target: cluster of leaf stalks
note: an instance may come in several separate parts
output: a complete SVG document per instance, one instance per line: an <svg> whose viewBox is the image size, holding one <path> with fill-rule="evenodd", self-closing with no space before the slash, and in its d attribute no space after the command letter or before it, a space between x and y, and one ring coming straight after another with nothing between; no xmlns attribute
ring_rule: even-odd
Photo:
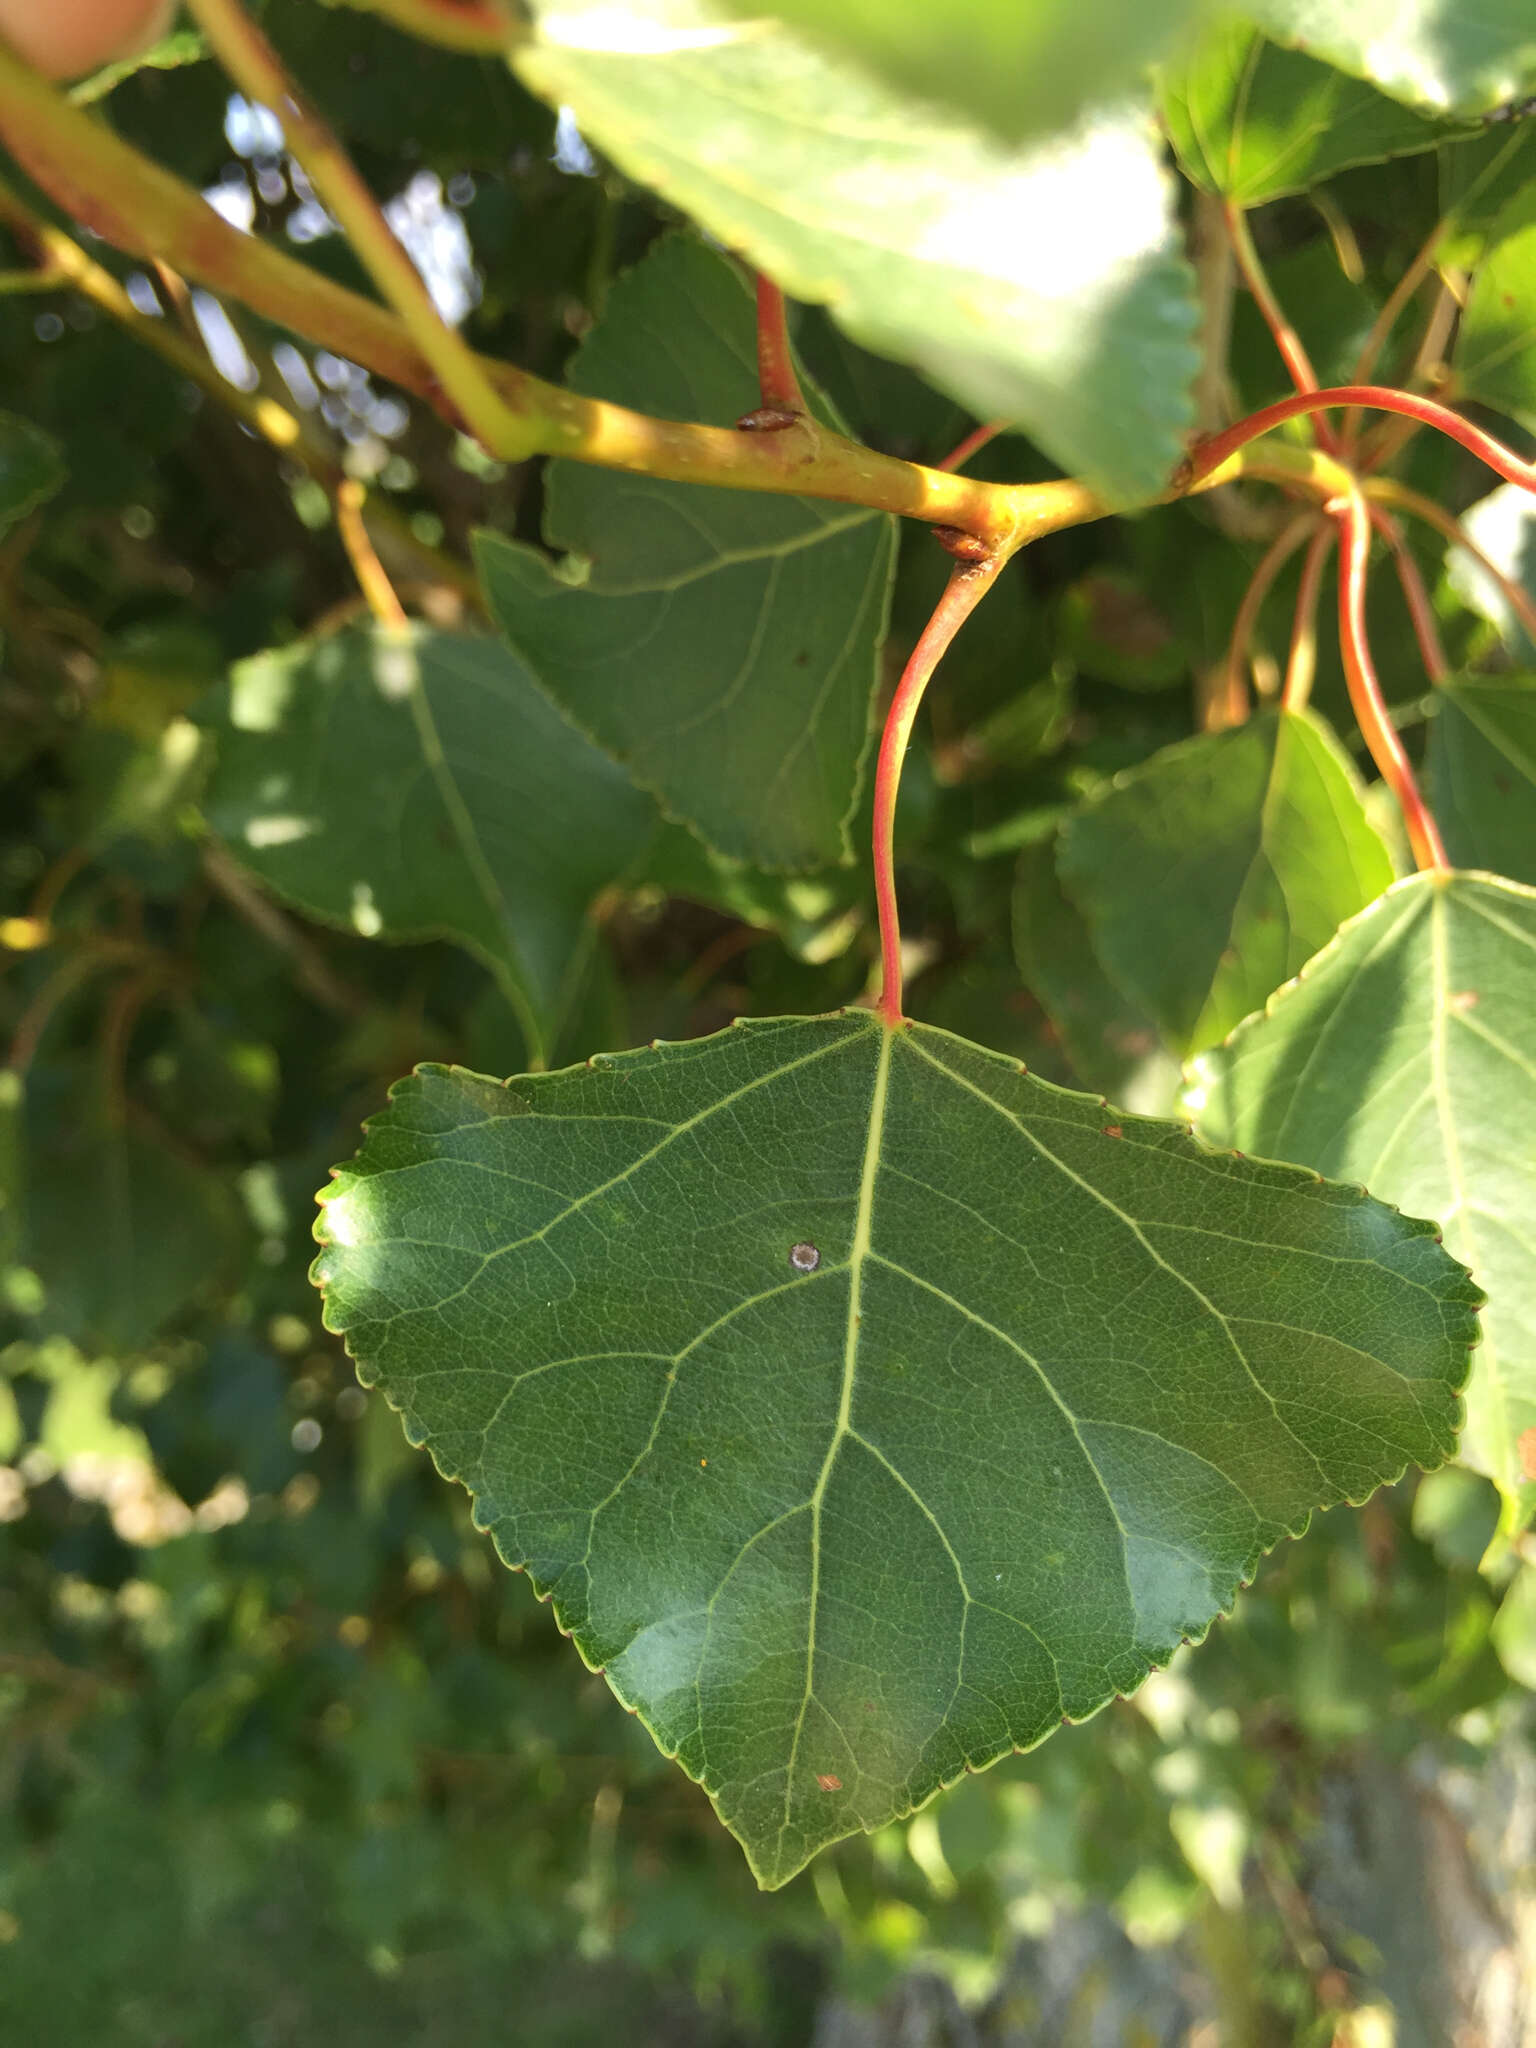
<svg viewBox="0 0 1536 2048"><path fill-rule="evenodd" d="M731 430L647 417L476 356L444 319L345 151L237 0L190 0L191 11L236 89L278 113L288 148L350 240L390 313L222 222L197 193L124 143L0 49L0 136L42 189L98 234L150 261L174 287L183 276L226 294L424 397L498 459L550 455L670 480L832 499L928 521L957 564L899 679L886 716L877 759L872 850L880 932L881 1014L892 1026L902 1019L901 947L892 840L902 761L925 690L955 634L1014 555L1038 537L1118 511L1077 480L1001 486L961 475L962 468L1007 422L978 427L933 469L873 451L819 426L804 404L793 365L782 292L766 277L757 286L760 403ZM1296 391L1195 444L1159 503L1249 477L1274 483L1301 505L1259 561L1236 616L1210 724L1236 723L1246 714L1242 669L1262 603L1289 559L1304 554L1280 702L1290 712L1306 706L1314 676L1318 602L1329 553L1338 548L1338 639L1352 707L1367 750L1398 804L1420 870L1446 868L1445 847L1383 698L1366 631L1366 598L1373 538L1389 549L1429 682L1448 674L1431 604L1396 515L1421 519L1480 562L1535 639L1536 606L1439 505L1381 471L1411 435L1428 425L1460 442L1505 480L1536 492L1536 468L1434 397L1455 304L1439 280L1406 389L1369 382L1386 341L1432 272L1438 224L1378 314L1346 384L1325 389L1268 283L1240 208L1228 202L1224 216L1233 254ZM34 257L40 282L70 284L224 402L246 426L305 467L333 495L339 529L368 606L383 625L403 629L406 614L368 539L367 516L463 596L474 597L463 570L404 534L385 507L367 503L300 417L268 396L248 397L229 385L195 347L136 310L113 277L13 191L0 185L0 216ZM441 8L427 0L397 0L385 11L416 34L460 48L502 48L509 30L495 6ZM1296 419L1310 422L1310 446L1269 437Z"/></svg>

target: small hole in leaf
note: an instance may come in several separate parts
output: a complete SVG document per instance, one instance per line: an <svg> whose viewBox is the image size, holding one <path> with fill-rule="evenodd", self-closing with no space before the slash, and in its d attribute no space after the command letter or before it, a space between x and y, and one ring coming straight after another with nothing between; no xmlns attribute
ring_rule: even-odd
<svg viewBox="0 0 1536 2048"><path fill-rule="evenodd" d="M795 1244L790 1248L789 1259L792 1266L798 1271L804 1273L814 1272L819 1266L821 1258L819 1248L810 1242L802 1241Z"/></svg>

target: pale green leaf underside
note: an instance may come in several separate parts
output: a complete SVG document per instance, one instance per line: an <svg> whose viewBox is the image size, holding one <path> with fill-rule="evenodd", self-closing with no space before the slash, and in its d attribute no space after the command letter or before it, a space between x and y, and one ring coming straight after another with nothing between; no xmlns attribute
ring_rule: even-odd
<svg viewBox="0 0 1536 2048"><path fill-rule="evenodd" d="M776 0L773 15L821 45L855 59L901 91L940 100L1013 142L1061 128L1087 104L1132 83L1143 64L1164 52L1203 10L1203 0L1029 0L949 0L940 8L928 0ZM728 0L728 11L750 19L762 18L752 0Z"/></svg>
<svg viewBox="0 0 1536 2048"><path fill-rule="evenodd" d="M1536 90L1536 14L1528 0L1241 0L1241 12L1277 41L1297 46L1345 71L1367 79L1393 97L1435 113L1478 114Z"/></svg>
<svg viewBox="0 0 1536 2048"><path fill-rule="evenodd" d="M1364 812L1358 778L1329 729L1312 714L1266 711L1237 729L1178 742L1129 772L1067 821L1057 862L1068 893L1085 912L1101 959L1112 977L1155 1018L1176 1051L1189 1052L1220 1040L1393 879L1389 853Z"/></svg>
<svg viewBox="0 0 1536 2048"><path fill-rule="evenodd" d="M743 1023L713 1038L597 1059L580 1069L503 1083L432 1067L403 1082L326 1198L317 1268L329 1322L446 1474L464 1481L506 1561L526 1568L586 1657L710 1795L766 1885L785 1882L824 1844L906 1813L952 1779L1099 1707L1211 1624L1269 1546L1323 1503L1362 1496L1412 1462L1439 1463L1451 1450L1477 1293L1431 1232L1352 1189L1200 1148L1178 1125L1135 1120L1032 1079L1012 1062L925 1026L889 1032L870 1014Z"/></svg>
<svg viewBox="0 0 1536 2048"><path fill-rule="evenodd" d="M1065 470L1084 475L1114 501L1145 501L1164 488L1191 426L1197 314L1192 279L1170 221L1170 195L1151 124L1139 111L1108 111L1032 150L1010 150L946 115L887 90L855 65L821 55L766 18L727 25L700 0L551 0L534 8L539 34L515 58L522 78L546 99L571 105L584 130L630 175L657 190L802 301L826 304L855 340L911 364L982 417L1016 419Z"/></svg>
<svg viewBox="0 0 1536 2048"><path fill-rule="evenodd" d="M1461 322L1456 355L1457 393L1518 416L1536 415L1536 185L1526 185L1497 216L1475 274L1471 294Z"/></svg>
<svg viewBox="0 0 1536 2048"><path fill-rule="evenodd" d="M546 701L515 657L491 638L416 630L407 641L368 626L254 657L238 666L210 717L219 752L203 807L210 824L262 880L307 910L369 935L398 940L435 936L457 939L499 970L536 1048L551 1041L579 976L590 899L637 860L657 824L653 805Z"/></svg>
<svg viewBox="0 0 1536 2048"><path fill-rule="evenodd" d="M1536 884L1536 676L1469 676L1452 679L1435 693L1428 754L1432 800L1450 858L1459 865L1484 869L1529 884Z"/></svg>
<svg viewBox="0 0 1536 2048"><path fill-rule="evenodd" d="M486 533L477 539L477 561L498 626L549 696L675 816L722 854L775 870L805 869L844 861L870 738L871 708L895 554L894 521L864 507L680 484L560 462L550 467L545 524L550 545L569 551L581 566L567 574L537 551ZM678 235L664 242L613 286L604 317L572 364L573 387L657 415L727 426L758 401L753 300L738 270L695 239ZM829 424L838 424L812 386L806 399Z"/></svg>
<svg viewBox="0 0 1536 2048"><path fill-rule="evenodd" d="M1521 1459L1520 1440L1536 1419L1536 892L1488 875L1457 874L1440 881L1422 874L1400 883L1344 931L1269 1008L1196 1065L1199 1128L1212 1140L1368 1184L1375 1193L1441 1223L1447 1246L1471 1268L1488 1295L1483 1345L1475 1355L1462 1455L1520 1501L1522 1521L1530 1518L1536 1495Z"/></svg>
<svg viewBox="0 0 1536 2048"><path fill-rule="evenodd" d="M1228 21L1212 27L1186 61L1164 67L1160 96L1169 133L1183 169L1197 183L1248 208L1310 187L1348 167L1426 150L1459 132L1411 111L1363 82L1297 51L1280 48L1241 23Z"/></svg>

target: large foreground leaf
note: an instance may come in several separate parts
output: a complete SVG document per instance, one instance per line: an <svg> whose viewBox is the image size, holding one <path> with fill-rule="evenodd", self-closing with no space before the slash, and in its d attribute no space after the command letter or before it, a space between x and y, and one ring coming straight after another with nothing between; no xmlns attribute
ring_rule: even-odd
<svg viewBox="0 0 1536 2048"><path fill-rule="evenodd" d="M766 868L805 869L847 859L849 821L857 804L894 557L893 521L865 508L624 476L569 463L553 465L546 501L546 537L570 557L558 567L537 551L488 534L480 537L477 556L491 605L503 633L564 712L716 850ZM691 237L666 241L613 287L604 318L573 363L572 385L653 414L728 426L757 399L753 302L739 271Z"/></svg>
<svg viewBox="0 0 1536 2048"><path fill-rule="evenodd" d="M1012 1062L926 1026L895 1031L863 1013L740 1024L717 1037L594 1060L584 1068L503 1083L432 1067L405 1081L327 1197L315 1274L366 1382L381 1387L446 1474L464 1480L507 1562L527 1569L583 1653L712 1797L765 1885L783 1883L822 1845L907 1812L958 1775L1092 1712L1210 1625L1268 1547L1324 1503L1363 1496L1412 1461L1437 1463L1451 1451L1477 1293L1432 1233L1352 1189L1200 1148L1180 1125L1137 1121L1028 1077Z"/></svg>
<svg viewBox="0 0 1536 2048"><path fill-rule="evenodd" d="M1308 188L1347 167L1425 150L1455 136L1458 131L1433 123L1361 81L1298 51L1280 48L1240 22L1226 21L1213 27L1186 61L1165 68L1160 97L1171 138L1183 169L1197 183L1248 208Z"/></svg>
<svg viewBox="0 0 1536 2048"><path fill-rule="evenodd" d="M1486 1287L1485 1342L1476 1357L1462 1451L1468 1462L1498 1479L1527 1521L1536 1503L1529 1444L1522 1458L1521 1436L1536 1427L1536 1025L1536 893L1493 877L1463 874L1405 880L1346 929L1269 1008L1196 1065L1199 1126L1212 1140L1368 1184L1376 1193L1441 1222L1448 1245Z"/></svg>
<svg viewBox="0 0 1536 2048"><path fill-rule="evenodd" d="M926 0L776 0L772 13L814 41L857 59L900 90L944 102L1015 142L1059 128L1077 116L1084 104L1134 83L1139 68L1168 48L1203 10L1203 0L1012 0L950 0L941 8ZM764 12L749 0L728 0L729 11L755 20Z"/></svg>
<svg viewBox="0 0 1536 2048"><path fill-rule="evenodd" d="M1536 16L1527 0L1344 0L1241 0L1241 11L1279 42L1291 44L1374 83L1391 96L1433 112L1481 113L1529 93L1536 85Z"/></svg>
<svg viewBox="0 0 1536 2048"><path fill-rule="evenodd" d="M1485 869L1530 884L1536 884L1536 676L1471 676L1453 679L1435 693L1429 748L1432 798L1450 858L1463 866Z"/></svg>
<svg viewBox="0 0 1536 2048"><path fill-rule="evenodd" d="M1100 956L1112 977L1155 1018L1176 1050L1193 1051L1219 1040L1393 879L1389 855L1365 813L1354 771L1326 725L1312 715L1272 710L1233 730L1176 743L1127 773L1070 819L1060 842L1059 868L1068 891L1085 912Z"/></svg>
<svg viewBox="0 0 1536 2048"><path fill-rule="evenodd" d="M1099 113L1083 128L1029 150L1007 150L974 130L884 88L855 65L824 58L766 18L727 26L700 0L548 0L534 8L539 35L516 54L520 72L537 93L572 106L584 129L631 175L657 190L807 303L825 303L857 341L910 363L981 416L1017 419L1057 462L1125 502L1155 497L1180 458L1191 421L1196 312L1190 273L1177 249L1156 136L1140 111Z"/></svg>
<svg viewBox="0 0 1536 2048"><path fill-rule="evenodd" d="M653 805L546 701L515 658L490 638L417 631L409 641L366 627L261 655L239 665L212 715L219 757L203 806L209 821L254 872L303 908L372 936L403 940L442 935L462 942L497 970L536 1049L547 1048L573 995L583 965L586 911L593 895L635 861L656 825Z"/></svg>

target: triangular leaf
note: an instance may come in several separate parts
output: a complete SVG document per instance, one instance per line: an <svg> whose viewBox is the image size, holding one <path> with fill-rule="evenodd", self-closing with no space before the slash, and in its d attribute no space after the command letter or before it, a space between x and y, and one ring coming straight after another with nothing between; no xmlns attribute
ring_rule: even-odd
<svg viewBox="0 0 1536 2048"><path fill-rule="evenodd" d="M1212 27L1186 61L1163 68L1160 98L1169 132L1183 169L1194 182L1247 208L1309 188L1348 167L1426 150L1455 137L1456 131L1420 116L1361 81L1300 52L1280 48L1240 22L1226 21Z"/></svg>
<svg viewBox="0 0 1536 2048"><path fill-rule="evenodd" d="M485 533L476 544L481 573L498 625L548 694L674 814L723 854L769 868L806 869L848 857L848 822L857 805L894 558L894 522L867 508L622 476L569 463L552 467L545 524L550 542L576 558L559 569L536 551ZM738 271L696 240L672 237L613 287L604 318L573 364L572 384L653 414L730 425L758 395L752 299Z"/></svg>
<svg viewBox="0 0 1536 2048"><path fill-rule="evenodd" d="M445 1473L464 1480L507 1562L527 1569L580 1650L712 1797L765 1885L784 1883L823 1845L908 1812L953 1778L1092 1712L1210 1625L1271 1544L1329 1501L1360 1498L1414 1461L1437 1463L1451 1451L1477 1293L1432 1233L1352 1189L1200 1148L1179 1125L1130 1119L1029 1077L1013 1062L925 1026L889 1030L865 1012L740 1024L713 1038L592 1060L583 1068L503 1083L432 1067L403 1082L326 1198L315 1275L368 1384L380 1386Z"/></svg>
<svg viewBox="0 0 1536 2048"><path fill-rule="evenodd" d="M334 919L372 938L455 938L497 969L536 1049L548 1046L580 980L588 903L637 859L657 823L652 805L544 699L515 657L490 638L415 630L409 638L364 627L251 658L237 667L210 715L219 758L202 806L211 825L264 881L314 915Z"/></svg>
<svg viewBox="0 0 1536 2048"><path fill-rule="evenodd" d="M1462 1454L1520 1501L1522 1522L1536 1509L1536 1457L1536 1252L1529 1227L1536 1210L1536 1059L1536 893L1492 877L1458 874L1410 877L1351 924L1272 1005L1195 1065L1199 1128L1214 1140L1353 1180L1442 1223L1447 1244L1486 1287L1485 1342L1475 1361Z"/></svg>
<svg viewBox="0 0 1536 2048"><path fill-rule="evenodd" d="M1294 46L1377 85L1384 93L1434 113L1482 114L1536 89L1536 16L1524 0L1341 0L1241 0L1241 12L1277 41Z"/></svg>
<svg viewBox="0 0 1536 2048"><path fill-rule="evenodd" d="M768 18L726 27L703 0L548 0L534 8L539 33L515 55L522 77L548 100L571 105L584 130L630 175L656 189L806 303L826 303L855 340L913 365L980 416L1017 419L1056 461L1121 502L1145 501L1165 488L1191 423L1197 311L1191 274L1178 248L1157 138L1141 110L1099 112L1078 129L1030 150L1008 150L960 123L887 90L854 65L823 58Z"/></svg>
<svg viewBox="0 0 1536 2048"><path fill-rule="evenodd" d="M1485 869L1525 883L1536 884L1536 676L1454 677L1435 693L1428 754L1434 810L1450 857L1461 866Z"/></svg>
<svg viewBox="0 0 1536 2048"><path fill-rule="evenodd" d="M1128 772L1067 821L1058 862L1064 885L1086 914L1100 956L1113 978L1156 1019L1174 1049L1186 1052L1217 1042L1393 879L1388 850L1366 817L1355 772L1325 724L1312 715L1267 710L1240 727L1175 744Z"/></svg>

